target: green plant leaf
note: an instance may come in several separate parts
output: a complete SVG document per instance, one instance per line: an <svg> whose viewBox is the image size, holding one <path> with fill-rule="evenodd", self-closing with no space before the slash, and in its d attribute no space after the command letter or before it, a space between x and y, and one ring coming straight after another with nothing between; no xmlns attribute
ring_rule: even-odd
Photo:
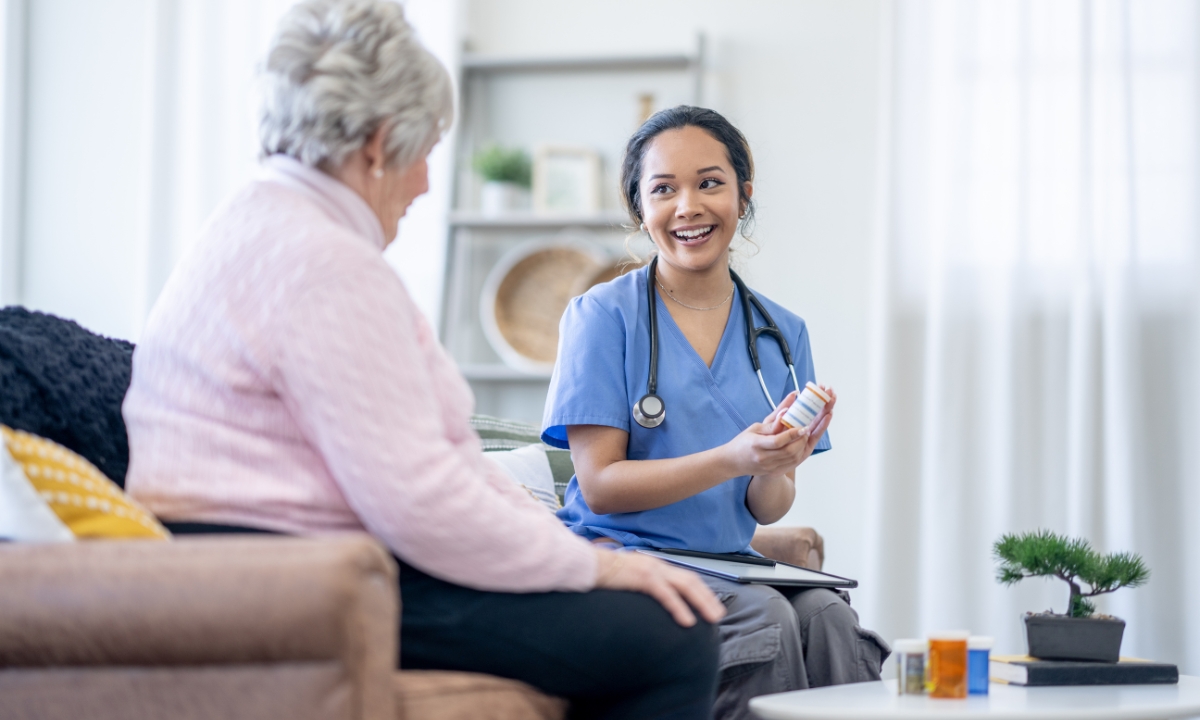
<svg viewBox="0 0 1200 720"><path fill-rule="evenodd" d="M1139 587L1149 579L1149 571L1141 557L1133 553L1115 553L1104 556L1092 549L1087 540L1058 535L1047 530L1040 530L1035 532L1003 535L993 546L993 555L998 562L997 581L1009 586L1028 577L1043 576L1057 577L1067 582L1071 589L1068 614L1074 617L1090 617L1096 608L1088 597L1115 591L1123 587ZM1079 582L1088 584L1088 592L1083 592Z"/></svg>
<svg viewBox="0 0 1200 720"><path fill-rule="evenodd" d="M1075 594L1071 599L1071 606L1068 613L1071 617L1080 618L1084 618L1091 617L1096 609L1094 604L1086 598Z"/></svg>
<svg viewBox="0 0 1200 720"><path fill-rule="evenodd" d="M1057 535L1047 530L1020 534L1006 534L993 546L993 554L1000 563L998 580L1005 584L1012 584L1025 577L1040 576L1055 576L1072 578L1089 569L1096 560L1096 555L1086 540L1069 538Z"/></svg>
<svg viewBox="0 0 1200 720"><path fill-rule="evenodd" d="M1145 584L1149 578L1149 571L1144 562L1138 555L1131 553L1112 553L1099 560L1088 574L1081 574L1080 578L1091 586L1090 596L1112 592L1123 587L1138 587Z"/></svg>
<svg viewBox="0 0 1200 720"><path fill-rule="evenodd" d="M519 148L506 149L496 145L490 145L476 153L472 160L473 167L485 181L508 182L527 188L531 186L531 163L528 155Z"/></svg>

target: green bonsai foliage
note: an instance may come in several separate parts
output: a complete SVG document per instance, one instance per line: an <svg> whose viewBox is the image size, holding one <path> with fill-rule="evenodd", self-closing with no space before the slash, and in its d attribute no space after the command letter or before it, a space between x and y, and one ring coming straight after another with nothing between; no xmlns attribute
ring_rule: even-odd
<svg viewBox="0 0 1200 720"><path fill-rule="evenodd" d="M528 155L522 150L517 148L507 149L492 144L473 156L473 167L485 181L508 182L527 188L531 186L531 162Z"/></svg>
<svg viewBox="0 0 1200 720"><path fill-rule="evenodd" d="M1140 556L1133 553L1117 553L1102 555L1093 549L1086 540L1057 535L1047 530L1041 530L1035 533L1007 534L994 544L993 553L999 564L997 578L1002 584L1012 585L1028 577L1051 576L1064 580L1071 589L1067 615L1079 618L1090 617L1096 608L1089 598L1114 591L1123 587L1138 587L1146 583L1150 573ZM1080 583L1088 585L1088 591L1084 592Z"/></svg>

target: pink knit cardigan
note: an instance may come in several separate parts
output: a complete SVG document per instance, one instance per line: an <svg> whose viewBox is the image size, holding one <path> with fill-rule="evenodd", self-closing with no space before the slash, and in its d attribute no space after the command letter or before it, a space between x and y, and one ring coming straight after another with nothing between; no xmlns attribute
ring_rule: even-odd
<svg viewBox="0 0 1200 720"><path fill-rule="evenodd" d="M126 484L132 495L163 519L246 525L301 535L367 530L408 563L447 581L480 589L519 592L590 589L596 576L595 552L484 458L468 419L475 403L469 388L382 254L384 239L378 220L356 192L327 175L282 155L266 160L263 173L216 212L164 288L134 354L132 383L123 407L132 455Z"/></svg>

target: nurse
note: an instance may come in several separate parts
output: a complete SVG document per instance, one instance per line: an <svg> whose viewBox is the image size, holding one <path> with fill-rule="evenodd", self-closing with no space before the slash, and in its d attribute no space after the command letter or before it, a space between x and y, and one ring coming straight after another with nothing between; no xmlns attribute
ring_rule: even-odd
<svg viewBox="0 0 1200 720"><path fill-rule="evenodd" d="M575 532L597 543L747 554L756 526L779 521L794 503L796 468L812 455L831 448L825 431L832 419L837 394L807 429L789 429L777 420L796 395L782 346L763 334L755 343L762 375L761 385L749 352L742 292L730 268L730 245L736 232L753 217L753 160L745 137L718 112L682 105L651 116L629 141L622 169L622 194L633 221L655 245L654 263L590 290L572 301L560 322L560 346L543 422L543 441L571 451L577 473L568 485L560 518ZM728 608L721 626L721 674L717 718L749 717L748 699L761 694L876 679L889 648L876 634L861 628L846 595L824 589L780 590L702 576ZM755 292L762 308L751 310L754 327L770 325L765 309L789 347L800 387L815 378L805 321ZM661 423L631 410L649 391L661 399L666 412ZM652 334L651 296L658 328ZM640 408L654 414L656 403Z"/></svg>

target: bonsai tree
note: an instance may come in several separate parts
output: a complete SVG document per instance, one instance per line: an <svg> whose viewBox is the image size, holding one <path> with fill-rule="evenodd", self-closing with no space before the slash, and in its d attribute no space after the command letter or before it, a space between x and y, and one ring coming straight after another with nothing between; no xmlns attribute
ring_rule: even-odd
<svg viewBox="0 0 1200 720"><path fill-rule="evenodd" d="M521 149L507 149L492 144L475 154L472 163L474 168L484 180L495 182L508 182L528 189L531 184L531 163L527 154Z"/></svg>
<svg viewBox="0 0 1200 720"><path fill-rule="evenodd" d="M994 544L993 553L999 564L997 578L1002 584L1011 585L1029 577L1042 576L1058 577L1070 586L1070 595L1067 616L1079 618L1090 617L1095 611L1095 605L1088 599L1126 587L1137 587L1145 584L1149 577L1149 571L1141 557L1133 553L1117 553L1102 555L1093 549L1086 540L1057 535L1047 530L1030 533L1005 535ZM1088 585L1086 593L1080 583Z"/></svg>

